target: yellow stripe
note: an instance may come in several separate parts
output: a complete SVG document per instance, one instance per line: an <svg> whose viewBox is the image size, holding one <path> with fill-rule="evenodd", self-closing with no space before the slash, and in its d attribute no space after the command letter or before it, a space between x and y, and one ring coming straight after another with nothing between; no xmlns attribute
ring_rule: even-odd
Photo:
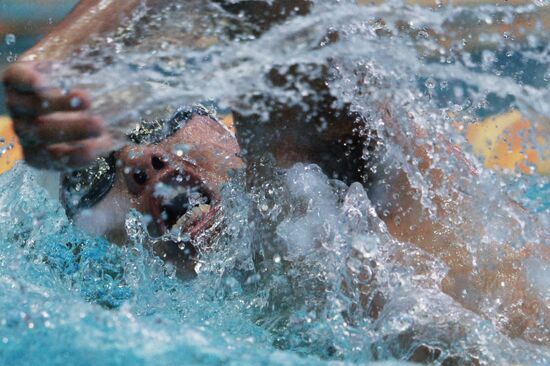
<svg viewBox="0 0 550 366"><path fill-rule="evenodd" d="M515 110L498 116L490 117L483 121L469 125L466 131L466 136L476 154L484 159L485 166L492 169L503 170L511 172L534 173L550 176L550 128L547 120L541 120L536 123L528 120Z"/></svg>
<svg viewBox="0 0 550 366"><path fill-rule="evenodd" d="M234 124L234 118L232 113L227 113L229 114L226 114L219 116L220 121L231 131L234 136L236 132Z"/></svg>
<svg viewBox="0 0 550 366"><path fill-rule="evenodd" d="M23 159L23 151L13 130L12 122L8 117L0 116L0 174L12 168L17 161Z"/></svg>

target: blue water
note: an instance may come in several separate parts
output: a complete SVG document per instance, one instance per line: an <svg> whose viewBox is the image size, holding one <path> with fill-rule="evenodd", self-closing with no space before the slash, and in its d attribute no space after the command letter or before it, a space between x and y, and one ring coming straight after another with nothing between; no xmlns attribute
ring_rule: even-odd
<svg viewBox="0 0 550 366"><path fill-rule="evenodd" d="M314 364L322 362L315 358L302 358L290 352L277 351L271 345L269 332L255 325L246 316L246 305L216 293L215 285L211 288L212 292L200 290L202 283L184 283L174 278L160 262L138 247L131 250L118 248L101 239L87 236L69 224L59 203L47 198L47 193L34 182L33 173L22 164L0 177L1 232L0 237L0 364L7 365L67 365L165 365L177 363L208 365L231 364Z"/></svg>
<svg viewBox="0 0 550 366"><path fill-rule="evenodd" d="M205 365L288 365L343 364L347 362L323 361L318 357L304 355L308 348L284 351L274 347L274 336L267 328L256 325L258 305L247 302L262 296L262 290L245 295L237 280L228 276L208 274L190 282L181 282L158 258L154 258L136 242L133 248L119 248L102 239L87 236L69 223L58 201L49 199L47 192L35 182L35 172L20 163L16 168L0 177L0 225L3 229L0 234L0 364L7 365L165 365L182 364Z"/></svg>
<svg viewBox="0 0 550 366"><path fill-rule="evenodd" d="M220 258L231 263L218 263L200 273L197 279L186 283L174 277L173 271L140 246L138 216L128 219L129 231L138 233L132 247L117 247L100 238L88 237L69 223L59 202L51 199L35 180L35 172L20 163L16 168L0 177L0 225L3 229L0 235L0 364L11 365L165 365L182 364L205 365L270 365L361 364L374 358L374 346L377 358L388 359L405 356L409 351L396 351L400 332L414 324L421 344L441 344L450 336L454 345L447 344L449 354L469 355L468 347L474 345L494 359L522 360L529 363L546 363L548 352L519 341L511 342L497 332L489 322L453 305L445 296L430 289L412 288L399 278L402 288L393 290L395 295L377 322L352 326L332 317L342 293L331 297L312 286L311 274L331 269L338 273L339 258L321 260L310 253L304 262L319 266L312 272L296 264L286 279L276 271L260 279L247 270L247 255L239 256L230 245ZM299 166L289 173L317 184L295 192L317 200L312 211L325 209L332 201L320 172ZM281 237L296 235L296 230L318 227L316 213L278 227ZM365 209L364 192L357 186L348 189L347 198L355 209ZM384 250L373 243L385 236L371 237L365 232L352 234L356 241L361 240L375 252ZM235 206L236 212L246 212L241 195L231 192L242 206ZM298 279L302 294L293 292L292 276ZM274 291L281 303L270 303L268 291ZM350 225L333 215L327 221L341 225ZM400 271L387 262L389 276ZM341 243L339 253L345 257L345 244ZM381 270L378 280L383 288L384 277ZM378 243L391 248L391 242ZM476 333L461 333L468 328Z"/></svg>

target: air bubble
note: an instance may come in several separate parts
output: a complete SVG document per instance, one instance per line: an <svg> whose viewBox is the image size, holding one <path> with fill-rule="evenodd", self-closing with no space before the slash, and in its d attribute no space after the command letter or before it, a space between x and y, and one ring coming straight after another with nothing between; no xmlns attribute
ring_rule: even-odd
<svg viewBox="0 0 550 366"><path fill-rule="evenodd" d="M16 36L13 34L6 34L4 38L5 44L9 46L14 45L16 42Z"/></svg>
<svg viewBox="0 0 550 366"><path fill-rule="evenodd" d="M81 105L81 99L77 97L73 97L72 99L71 97L70 104L71 108L76 109L80 107Z"/></svg>
<svg viewBox="0 0 550 366"><path fill-rule="evenodd" d="M428 78L425 83L425 86L429 89L434 89L436 85L436 81L432 78Z"/></svg>
<svg viewBox="0 0 550 366"><path fill-rule="evenodd" d="M176 144L172 150L172 151L176 156L181 157L188 154L189 153L191 149L191 145L187 144Z"/></svg>

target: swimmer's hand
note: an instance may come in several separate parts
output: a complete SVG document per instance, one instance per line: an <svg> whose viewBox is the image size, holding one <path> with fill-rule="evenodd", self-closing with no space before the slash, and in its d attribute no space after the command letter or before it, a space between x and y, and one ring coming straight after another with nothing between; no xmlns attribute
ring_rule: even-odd
<svg viewBox="0 0 550 366"><path fill-rule="evenodd" d="M62 170L85 166L91 162L97 157L110 151L112 147L112 140L106 131L104 119L90 114L91 101L88 92L81 90L76 90L66 93L57 88L48 87L44 82L45 78L37 71L34 63L28 62L21 62L13 65L6 70L3 80L6 91L6 100L8 109L14 122L14 127L24 149L26 161L31 165L38 168Z"/></svg>

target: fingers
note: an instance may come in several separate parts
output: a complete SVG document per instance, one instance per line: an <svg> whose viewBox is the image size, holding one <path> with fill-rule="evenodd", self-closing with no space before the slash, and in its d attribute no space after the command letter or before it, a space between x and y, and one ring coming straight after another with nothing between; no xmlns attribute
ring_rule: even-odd
<svg viewBox="0 0 550 366"><path fill-rule="evenodd" d="M40 65L30 62L13 64L5 73L3 77L3 82L6 88L6 101L8 109L14 120L14 126L24 148L26 160L35 167L61 169L81 167L90 163L100 155L108 153L113 147L112 138L108 135L103 119L90 115L91 100L89 94L83 90L74 90L68 93L58 88L49 87L41 73L37 70Z"/></svg>
<svg viewBox="0 0 550 366"><path fill-rule="evenodd" d="M69 93L65 93L58 89L50 89L42 91L39 89L38 94L42 101L41 110L47 113L62 111L76 111L85 110L91 107L91 102L88 92L81 90L74 90Z"/></svg>
<svg viewBox="0 0 550 366"><path fill-rule="evenodd" d="M74 142L81 140L100 136L107 132L103 119L96 116L92 116L86 111L82 109L82 104L75 109L82 111L59 111L60 104L54 105L51 112L38 115L32 115L26 107L33 97L28 95L18 98L16 107L11 100L8 105L15 123L14 128L20 138L22 144L25 148L36 145L49 145L64 142ZM45 112L44 107L41 111Z"/></svg>
<svg viewBox="0 0 550 366"><path fill-rule="evenodd" d="M5 73L3 78L3 82L7 90L8 89L13 89L20 93L31 93L42 85L44 81L41 75L36 71L31 63L18 63L9 67Z"/></svg>
<svg viewBox="0 0 550 366"><path fill-rule="evenodd" d="M90 116L85 112L59 112L38 117L35 126L36 137L38 141L45 141L50 144L63 143L74 141L84 140L90 138L98 137L105 132L105 127L102 119L94 116Z"/></svg>
<svg viewBox="0 0 550 366"><path fill-rule="evenodd" d="M51 155L52 160L56 162L56 167L67 168L77 168L89 165L92 162L100 155L104 155L111 151L113 144L111 137L107 135L103 135L99 137L84 140L74 143L65 143L52 145L46 148L47 152Z"/></svg>
<svg viewBox="0 0 550 366"><path fill-rule="evenodd" d="M37 64L31 63L17 63L8 68L4 75L3 80L6 89L7 105L14 119L20 118L24 118L28 119L33 117L56 112L69 111L78 111L90 109L91 104L90 97L86 91L82 90L74 90L68 93L60 88L48 87L42 75L36 70Z"/></svg>
<svg viewBox="0 0 550 366"><path fill-rule="evenodd" d="M32 166L63 171L63 170L80 168L87 166L91 163L98 157L102 155L107 155L112 149L113 143L111 137L107 135L103 135L98 137L79 141L74 143L63 143L51 145L38 145L30 147L25 150L25 159Z"/></svg>
<svg viewBox="0 0 550 366"><path fill-rule="evenodd" d="M30 118L50 113L65 111L79 111L88 109L92 105L87 92L80 90L76 90L67 94L58 89L39 89L32 92L20 93L11 88L7 89L6 104L11 114L15 118Z"/></svg>

